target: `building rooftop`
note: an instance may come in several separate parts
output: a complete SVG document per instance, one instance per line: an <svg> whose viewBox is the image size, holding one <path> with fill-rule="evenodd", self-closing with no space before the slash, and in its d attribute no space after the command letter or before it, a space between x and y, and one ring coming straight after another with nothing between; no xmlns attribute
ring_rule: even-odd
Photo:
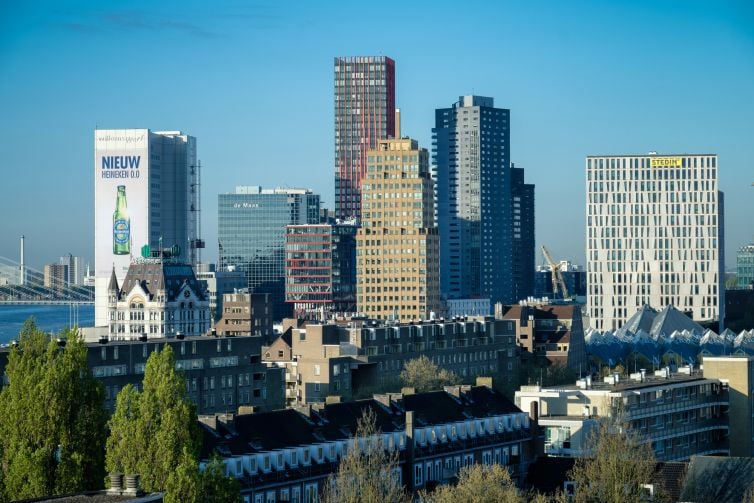
<svg viewBox="0 0 754 503"><path fill-rule="evenodd" d="M576 391L599 391L618 392L640 390L640 389L660 387L675 384L684 384L694 382L711 381L700 374L669 373L669 377L659 376L647 373L643 382L629 378L619 378L618 382L614 384L602 381L592 380L590 385L586 386L583 379L572 385L562 385L543 388L539 386L522 386L519 392L523 394L531 392L557 392L561 391L565 392Z"/></svg>
<svg viewBox="0 0 754 503"><path fill-rule="evenodd" d="M144 259L131 264L120 288L119 296L124 297L138 284L148 295L153 296L160 291L165 291L167 302L176 301L185 284L189 287L200 300L206 300L204 291L197 280L192 267L186 264L156 259Z"/></svg>
<svg viewBox="0 0 754 503"><path fill-rule="evenodd" d="M206 424L212 420L202 422L203 439L202 458L209 457L214 448L226 455L251 453L345 439L352 437L357 429L358 422L365 410L370 409L374 412L377 428L383 433L403 431L405 427L405 411L414 411L414 420L417 427L522 412L517 407L500 393L484 386L453 386L442 391L414 394L402 394L376 395L371 399L312 406L302 409L285 409L276 411L237 415L230 421L217 420L213 426Z"/></svg>
<svg viewBox="0 0 754 503"><path fill-rule="evenodd" d="M710 156L715 156L718 154L710 153L678 153L672 154L666 153L662 154L654 152L649 153L633 154L623 154L613 155L609 154L601 155L587 155L587 159L599 158L603 158L610 157L608 158L639 157L667 157Z"/></svg>

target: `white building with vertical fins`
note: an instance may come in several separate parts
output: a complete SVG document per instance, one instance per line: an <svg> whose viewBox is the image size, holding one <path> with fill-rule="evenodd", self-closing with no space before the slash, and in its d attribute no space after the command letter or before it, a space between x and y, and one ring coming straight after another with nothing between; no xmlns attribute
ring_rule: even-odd
<svg viewBox="0 0 754 503"><path fill-rule="evenodd" d="M598 330L616 330L645 303L657 309L670 305L690 314L695 321L724 320L724 230L723 193L718 190L718 160L716 154L695 154L661 155L651 153L644 155L588 156L586 160L586 209L587 229L586 240L588 283L587 307L592 328Z"/></svg>

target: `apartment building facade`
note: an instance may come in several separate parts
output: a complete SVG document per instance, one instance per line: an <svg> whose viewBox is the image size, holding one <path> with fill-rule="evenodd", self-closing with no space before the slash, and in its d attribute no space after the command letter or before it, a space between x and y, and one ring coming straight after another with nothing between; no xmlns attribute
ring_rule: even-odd
<svg viewBox="0 0 754 503"><path fill-rule="evenodd" d="M263 359L272 366L285 367L289 377L289 395L296 395L295 403L322 403L330 396L339 396L346 401L361 391L389 384L400 388L397 379L407 361L425 356L438 366L454 372L467 382L477 377L494 375L512 384L518 375L519 360L516 346L514 322L506 320L494 320L490 316L442 321L427 321L420 323L351 322L352 327L334 324L315 324L291 329L289 335L284 334L271 345L270 355L263 355Z"/></svg>
<svg viewBox="0 0 754 503"><path fill-rule="evenodd" d="M603 419L611 420L623 425L642 442L650 444L658 461L686 461L693 455L730 455L728 410L730 402L727 385L717 379L705 378L686 369L687 373L671 374L667 367L649 375L644 371L633 374L626 381L617 375L610 375L601 382L593 382L591 378L579 380L576 385L543 388L539 386L523 386L515 395L516 405L523 410L529 410L536 418L545 435L545 454L557 456L581 456L589 453L589 433Z"/></svg>
<svg viewBox="0 0 754 503"><path fill-rule="evenodd" d="M321 406L235 416L231 418L214 417L205 419L201 424L205 440L201 457L206 462L214 451L221 454L228 474L240 479L244 500L255 503L286 501L299 503L317 501L328 478L337 471L338 465L357 440L354 436L358 421L367 409L374 413L380 433L370 438L358 439L360 443L380 441L386 449L396 449L399 454L399 466L392 476L412 494L437 484L448 483L464 467L477 464L506 466L516 481L524 480L529 465L534 459L534 426L528 416L497 392L482 386L457 386L430 393L377 395L370 399L347 403L331 403ZM282 436L281 431L296 433Z"/></svg>

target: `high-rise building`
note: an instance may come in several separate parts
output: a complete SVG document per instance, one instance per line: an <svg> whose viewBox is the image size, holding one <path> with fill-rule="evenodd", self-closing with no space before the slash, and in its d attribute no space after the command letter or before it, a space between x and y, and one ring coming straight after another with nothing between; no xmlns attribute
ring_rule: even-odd
<svg viewBox="0 0 754 503"><path fill-rule="evenodd" d="M108 286L113 266L118 282L123 281L133 258L150 255L150 250L172 248L177 260L195 265L198 249L204 246L198 235L199 209L199 170L196 151L196 139L179 131L154 132L148 129L102 129L94 131L95 151L94 168L95 188L95 327L108 325L107 312Z"/></svg>
<svg viewBox="0 0 754 503"><path fill-rule="evenodd" d="M740 289L750 289L754 284L754 244L750 244L739 249L737 253L737 264L736 287Z"/></svg>
<svg viewBox="0 0 754 503"><path fill-rule="evenodd" d="M358 228L354 220L344 222L338 221L331 224L289 225L286 231L286 264L285 287L286 301L294 304L294 313L296 317L308 319L312 318L319 319L324 315L356 312L356 233Z"/></svg>
<svg viewBox="0 0 754 503"><path fill-rule="evenodd" d="M82 285L83 283L84 272L82 266L82 261L81 257L75 256L70 254L60 257L60 264L68 267L67 281L70 286L78 285Z"/></svg>
<svg viewBox="0 0 754 503"><path fill-rule="evenodd" d="M526 299L534 294L535 252L535 185L525 183L524 169L515 167L511 163L511 187L512 211L511 215L512 229L511 249L512 253L513 297L516 300Z"/></svg>
<svg viewBox="0 0 754 503"><path fill-rule="evenodd" d="M357 233L357 303L359 312L373 319L396 319L405 321L430 318L432 313L438 313L440 308L439 275L439 241L438 230L434 223L434 208L433 185L429 171L427 150L419 147L416 140L405 138L380 141L377 148L367 152L367 172L362 191L362 226Z"/></svg>
<svg viewBox="0 0 754 503"><path fill-rule="evenodd" d="M320 207L319 196L306 189L285 188L263 189L258 186L238 186L233 193L218 195L219 209L218 213L219 265L221 269L231 266L245 273L250 293L271 293L274 319L279 320L290 315L291 306L285 302L285 251L286 225L318 224Z"/></svg>
<svg viewBox="0 0 754 503"><path fill-rule="evenodd" d="M558 265L561 274L569 295L574 298L585 297L587 293L586 288L586 279L587 275L583 266L573 264L569 261L565 260L561 260ZM552 271L550 265L541 265L536 267L534 290L534 297L547 297L553 299L560 297L563 294L554 290L552 280Z"/></svg>
<svg viewBox="0 0 754 503"><path fill-rule="evenodd" d="M58 264L52 263L54 264L45 264L43 271L43 283L44 287L62 290L68 286L68 280L69 272L68 265Z"/></svg>
<svg viewBox="0 0 754 503"><path fill-rule="evenodd" d="M213 321L219 320L223 312L223 305L224 295L233 293L238 290L247 288L247 282L245 274L237 270L232 266L221 269L216 268L215 264L207 263L199 263L196 268L196 277L199 282L202 283L209 296L209 305Z"/></svg>
<svg viewBox="0 0 754 503"><path fill-rule="evenodd" d="M361 187L366 168L366 151L376 147L379 140L395 136L395 64L392 59L382 56L366 56L362 57L336 57L334 61L335 175L335 217L339 219L361 218Z"/></svg>
<svg viewBox="0 0 754 503"><path fill-rule="evenodd" d="M717 156L713 154L687 154L664 156L651 153L646 155L590 156L586 158L586 196L587 232L586 238L588 285L587 307L592 328L598 330L614 330L622 326L631 315L645 304L659 310L670 305L690 314L695 321L724 320L724 229L723 194L717 188Z"/></svg>
<svg viewBox="0 0 754 503"><path fill-rule="evenodd" d="M493 98L478 96L462 96L451 107L436 110L433 132L433 175L436 181L437 218L441 242L441 288L444 299L488 298L492 303L512 303L533 292L534 245L533 240L533 185L524 184L522 171L510 169L510 113L508 109L495 108Z"/></svg>

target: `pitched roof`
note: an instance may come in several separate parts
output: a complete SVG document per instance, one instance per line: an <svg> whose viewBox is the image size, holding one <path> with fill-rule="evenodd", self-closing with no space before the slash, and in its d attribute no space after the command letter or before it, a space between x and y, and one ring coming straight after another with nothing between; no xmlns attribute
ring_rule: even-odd
<svg viewBox="0 0 754 503"><path fill-rule="evenodd" d="M108 286L108 291L111 292L118 292L119 290L118 283L115 271L115 267L113 266Z"/></svg>
<svg viewBox="0 0 754 503"><path fill-rule="evenodd" d="M229 424L218 420L214 430L202 422L203 440L201 456L206 459L216 449L227 454L242 454L344 439L352 437L357 429L358 422L365 410L370 409L374 412L377 428L382 432L402 431L405 427L405 411L413 411L417 427L511 413L521 413L519 409L499 392L483 386L457 388L458 396L446 391L439 391L409 395L391 395L379 400L373 399L327 404L319 408L312 408L307 415L297 409L285 409L277 411L238 415Z"/></svg>
<svg viewBox="0 0 754 503"><path fill-rule="evenodd" d="M734 457L692 456L681 492L680 500L699 502L715 501L720 502L743 501L745 493L754 483L754 458Z"/></svg>
<svg viewBox="0 0 754 503"><path fill-rule="evenodd" d="M166 291L166 301L175 301L184 285L188 286L199 299L205 300L204 290L200 286L196 278L192 267L187 264L176 263L154 260L131 263L120 290L120 294L123 298L138 284L146 294L153 296L159 291Z"/></svg>

